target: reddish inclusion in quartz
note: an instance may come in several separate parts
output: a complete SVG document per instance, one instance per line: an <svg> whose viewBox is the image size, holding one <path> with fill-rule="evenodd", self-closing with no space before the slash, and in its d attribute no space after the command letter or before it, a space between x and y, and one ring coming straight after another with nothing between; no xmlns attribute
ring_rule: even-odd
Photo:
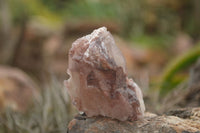
<svg viewBox="0 0 200 133"><path fill-rule="evenodd" d="M69 52L69 64L68 73L70 77L65 83L68 92L74 104L79 111L85 112L88 117L101 115L117 119L122 121L129 120L136 120L142 116L144 112L145 108L141 91L139 87L134 83L132 79L128 79L126 75L126 66L124 58L119 50L115 44L114 40L112 36L105 27L103 27L93 31L92 33L77 40L72 44L72 47Z"/></svg>

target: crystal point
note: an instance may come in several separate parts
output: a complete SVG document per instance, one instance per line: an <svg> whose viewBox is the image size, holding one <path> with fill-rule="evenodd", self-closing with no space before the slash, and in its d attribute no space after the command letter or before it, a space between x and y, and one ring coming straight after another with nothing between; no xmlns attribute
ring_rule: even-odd
<svg viewBox="0 0 200 133"><path fill-rule="evenodd" d="M68 73L70 77L65 83L68 92L71 98L73 103L80 112L85 112L88 117L96 116L100 115L109 117L123 121L128 120L136 120L143 116L145 108L142 93L140 89L132 79L128 79L126 75L126 65L125 60L119 49L117 47L112 36L105 27L103 27L93 31L91 34L76 40L72 45L72 47L69 52L69 60Z"/></svg>

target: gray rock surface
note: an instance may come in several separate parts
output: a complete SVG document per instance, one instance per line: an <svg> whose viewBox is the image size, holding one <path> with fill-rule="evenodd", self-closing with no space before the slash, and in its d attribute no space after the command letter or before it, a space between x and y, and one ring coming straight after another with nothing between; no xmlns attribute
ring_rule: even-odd
<svg viewBox="0 0 200 133"><path fill-rule="evenodd" d="M104 117L96 117L88 118L85 116L78 115L69 123L68 128L68 133L200 133L200 108L187 108L189 109L184 109L174 110L167 113L166 115L158 116L154 114L149 113L145 113L144 119L132 122L127 121L123 122Z"/></svg>

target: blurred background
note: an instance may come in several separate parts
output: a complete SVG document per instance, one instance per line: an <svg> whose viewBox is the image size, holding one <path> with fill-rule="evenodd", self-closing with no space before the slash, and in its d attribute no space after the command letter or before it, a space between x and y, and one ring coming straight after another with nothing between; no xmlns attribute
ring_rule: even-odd
<svg viewBox="0 0 200 133"><path fill-rule="evenodd" d="M66 132L66 128L68 123L77 112L73 107L63 85L63 81L68 78L66 71L68 64L68 59L67 55L72 43L78 38L90 33L95 29L104 26L112 33L118 46L126 59L128 73L139 85L143 92L147 111L160 114L168 110L180 107L189 107L200 106L200 59L200 55L200 0L98 0L0 0L0 108L1 112L0 127L0 133L20 132L21 133L49 133Z"/></svg>

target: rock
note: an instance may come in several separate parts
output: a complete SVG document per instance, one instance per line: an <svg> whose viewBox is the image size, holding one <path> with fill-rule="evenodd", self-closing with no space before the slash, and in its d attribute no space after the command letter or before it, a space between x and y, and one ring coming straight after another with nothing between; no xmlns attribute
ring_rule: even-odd
<svg viewBox="0 0 200 133"><path fill-rule="evenodd" d="M169 111L165 114L168 115L177 116L177 117L185 119L198 120L200 120L200 108L199 107L197 108L182 108L174 110Z"/></svg>
<svg viewBox="0 0 200 133"><path fill-rule="evenodd" d="M132 122L127 121L123 122L104 117L96 117L90 118L82 116L78 116L71 121L68 126L68 133L200 133L200 108L195 108L191 109L182 109L182 111L179 110L173 111L166 116L167 115L158 116L154 114L149 113L145 113L144 118L144 119ZM180 116L178 115L182 116L180 115L184 116L185 113L187 117L178 117Z"/></svg>
<svg viewBox="0 0 200 133"><path fill-rule="evenodd" d="M103 27L93 31L94 32L90 34L75 41L69 53L69 62L68 73L71 77L65 83L68 92L71 97L73 103L79 111L84 112L90 117L99 115L114 118L122 121L129 120L136 120L142 117L145 109L143 99L142 93L140 89L134 81L126 76L126 64L123 56L120 51L115 44L114 40L112 36L105 27Z"/></svg>
<svg viewBox="0 0 200 133"><path fill-rule="evenodd" d="M12 68L7 66L0 66L0 109L3 110L7 107L17 111L26 111L26 110L30 105L31 104L34 97L37 93L37 88L33 81L31 80L29 76L22 71L16 68Z"/></svg>

